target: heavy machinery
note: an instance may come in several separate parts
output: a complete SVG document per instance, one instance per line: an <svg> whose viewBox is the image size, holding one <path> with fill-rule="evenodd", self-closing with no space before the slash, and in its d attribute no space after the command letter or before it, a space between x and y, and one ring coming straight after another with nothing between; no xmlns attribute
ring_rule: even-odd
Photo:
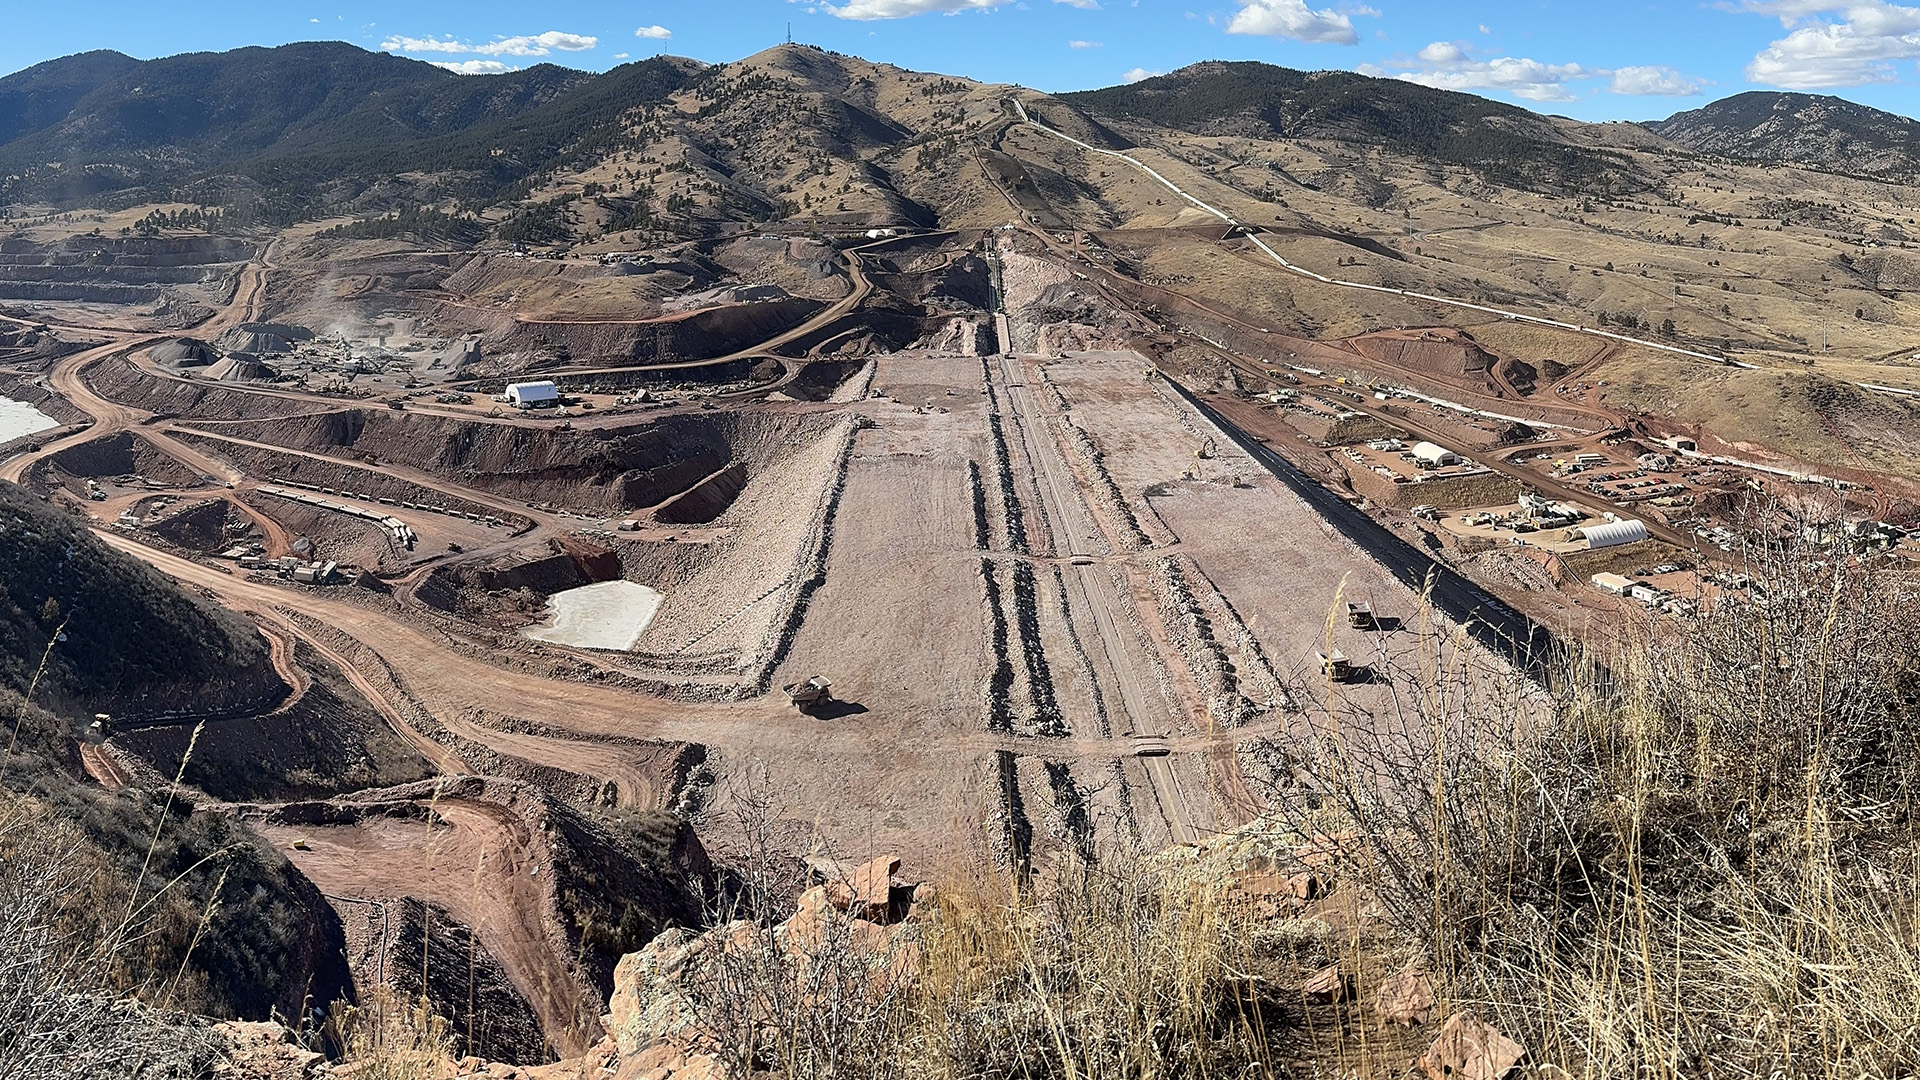
<svg viewBox="0 0 1920 1080"><path fill-rule="evenodd" d="M1377 620L1371 605L1363 602L1359 603L1349 602L1344 605L1350 628L1361 630L1371 630L1377 628Z"/></svg>
<svg viewBox="0 0 1920 1080"><path fill-rule="evenodd" d="M1356 665L1343 653L1336 649L1331 653L1315 653L1324 675L1332 681L1343 683L1355 681L1363 675L1366 669L1362 666Z"/></svg>
<svg viewBox="0 0 1920 1080"><path fill-rule="evenodd" d="M802 713L824 705L831 700L830 683L823 676L815 675L806 680L782 687L792 705Z"/></svg>
<svg viewBox="0 0 1920 1080"><path fill-rule="evenodd" d="M1133 756L1144 758L1170 756L1171 750L1164 734L1137 733L1132 736Z"/></svg>

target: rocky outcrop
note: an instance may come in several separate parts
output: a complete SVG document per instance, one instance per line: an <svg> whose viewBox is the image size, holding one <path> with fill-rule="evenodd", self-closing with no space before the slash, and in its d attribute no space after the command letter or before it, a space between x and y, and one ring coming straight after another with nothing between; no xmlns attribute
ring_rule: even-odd
<svg viewBox="0 0 1920 1080"><path fill-rule="evenodd" d="M1480 1019L1473 1012L1460 1012L1451 1016L1434 1042L1416 1063L1429 1080L1500 1080L1511 1072L1526 1054L1524 1047Z"/></svg>
<svg viewBox="0 0 1920 1080"><path fill-rule="evenodd" d="M1901 180L1920 174L1920 122L1828 95L1754 91L1723 98L1703 107L1674 114L1665 120L1644 122L1641 126L1676 144L1696 152L1753 160L1786 162L1853 175L1869 175Z"/></svg>
<svg viewBox="0 0 1920 1080"><path fill-rule="evenodd" d="M863 973L863 993L883 993L911 984L919 969L918 925L933 909L937 901L931 887L896 878L902 860L889 854L856 866L816 863L811 875L820 882L803 892L786 921L770 924L740 918L700 932L676 928L660 935L643 950L623 958L617 968L605 1024L618 1055L631 1061L665 1046L689 1064L700 1055L715 1055L736 1032L714 1030L731 1018L758 1025L773 1018L740 1016L717 1004L716 997L734 992L747 980L809 980L823 964Z"/></svg>

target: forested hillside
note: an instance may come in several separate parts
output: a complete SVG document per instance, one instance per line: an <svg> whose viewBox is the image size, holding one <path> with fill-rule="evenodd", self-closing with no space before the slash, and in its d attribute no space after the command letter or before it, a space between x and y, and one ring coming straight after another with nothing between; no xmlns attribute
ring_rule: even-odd
<svg viewBox="0 0 1920 1080"><path fill-rule="evenodd" d="M1469 167L1495 182L1525 187L1563 188L1602 194L1643 188L1647 180L1625 155L1570 144L1551 121L1527 110L1476 96L1340 71L1303 72L1257 62L1205 62L1159 77L1104 89L1062 95L1063 100L1106 119L1142 121L1191 133L1269 139L1323 139L1370 144L1440 164Z"/></svg>

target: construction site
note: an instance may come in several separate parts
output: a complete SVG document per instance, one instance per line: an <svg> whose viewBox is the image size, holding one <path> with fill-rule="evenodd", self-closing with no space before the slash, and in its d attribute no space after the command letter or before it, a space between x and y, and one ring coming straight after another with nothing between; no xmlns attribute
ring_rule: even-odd
<svg viewBox="0 0 1920 1080"><path fill-rule="evenodd" d="M594 1041L611 965L580 949L563 872L592 860L566 847L573 817L672 812L692 823L702 860L745 853L739 822L759 814L783 857L863 860L895 851L921 876L983 857L1021 875L1058 859L1199 843L1256 817L1320 727L1389 715L1409 672L1459 671L1461 692L1526 702L1545 645L1628 611L1676 617L1726 587L1723 554L1756 538L1745 515L1758 493L1793 501L1822 540L1852 558L1909 558L1913 479L1860 464L1826 467L1622 404L1602 376L1618 356L1707 362L1524 313L1453 312L1406 292L1326 300L1349 283L1298 275L1266 257L1311 259L1329 240L1249 228L1218 210L1237 189L1163 151L1147 166L1031 118L1016 91L992 89L965 106L998 126L973 206L951 227L877 220L872 231L774 223L636 250L613 241L450 252L394 241L323 242L309 229L181 248L208 269L186 293L110 270L53 298L0 306L0 392L24 419L0 430L0 475L88 522L101 539L254 621L289 692L266 714L212 718L185 779L282 850L355 927L357 979L382 981L385 951L428 909L474 930L494 973L504 1048L577 1055ZM83 757L99 784L164 783L180 769L195 718L128 705ZM1373 305L1373 316L1307 331L1204 279L1228 271L1285 284L1299 306ZM1075 202L1067 175L1136 213L1125 227ZM35 234L15 246L78 244Z"/></svg>

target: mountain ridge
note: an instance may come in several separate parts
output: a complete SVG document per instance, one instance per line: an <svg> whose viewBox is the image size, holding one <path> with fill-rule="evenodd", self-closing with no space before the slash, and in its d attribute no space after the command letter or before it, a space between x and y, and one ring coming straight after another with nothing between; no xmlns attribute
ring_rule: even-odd
<svg viewBox="0 0 1920 1080"><path fill-rule="evenodd" d="M867 218L927 226L971 219L993 196L965 176L966 147L992 144L1009 121L1000 101L1018 88L909 70L804 45L780 45L723 66L661 55L596 74L545 64L498 76L465 76L419 61L339 42L306 42L140 60L107 50L64 57L0 78L0 200L70 207L177 201L252 207L253 219L279 224L316 217L455 205L469 212L508 203L535 235L550 230L553 177L570 174L590 186L586 225L613 231L674 216L692 221ZM1300 71L1254 61L1206 61L1134 83L1034 98L1051 121L1117 146L1164 133L1337 143L1362 152L1383 150L1470 172L1500 186L1611 197L1657 185L1629 150L1669 150L1883 177L1920 177L1920 123L1831 97L1755 91L1641 124L1587 124L1478 96L1344 71Z"/></svg>
<svg viewBox="0 0 1920 1080"><path fill-rule="evenodd" d="M1920 176L1920 121L1832 96L1792 92L1750 91L1714 101L1700 108L1677 113L1664 120L1642 122L1640 126L1688 150L1745 160L1782 162L1841 173L1908 179Z"/></svg>
<svg viewBox="0 0 1920 1080"><path fill-rule="evenodd" d="M1554 118L1478 96L1342 71L1304 72L1253 61L1206 61L1160 76L1098 90L1059 95L1060 99L1091 112L1119 120L1143 121L1195 134L1292 139L1313 138L1374 143L1443 163L1475 169L1497 182L1517 185L1570 186L1599 193L1639 189L1648 183L1623 158L1601 149L1573 146L1560 134Z"/></svg>

